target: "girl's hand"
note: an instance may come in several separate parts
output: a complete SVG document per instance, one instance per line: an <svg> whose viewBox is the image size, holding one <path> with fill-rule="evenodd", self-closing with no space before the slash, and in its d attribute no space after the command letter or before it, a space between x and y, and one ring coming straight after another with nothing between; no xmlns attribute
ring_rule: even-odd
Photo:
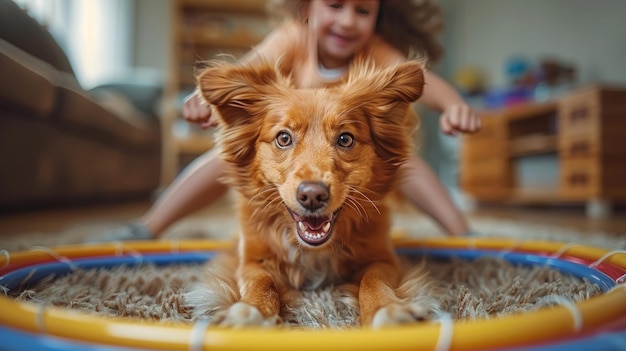
<svg viewBox="0 0 626 351"><path fill-rule="evenodd" d="M440 125L443 132L448 135L454 136L460 133L473 133L478 131L481 127L481 121L479 117L468 104L455 104L447 107L443 112L440 119Z"/></svg>
<svg viewBox="0 0 626 351"><path fill-rule="evenodd" d="M198 92L194 92L185 99L183 106L183 118L189 122L194 123L200 124L203 129L215 126L217 123L215 120L211 119L212 114L212 110L210 106L202 99Z"/></svg>

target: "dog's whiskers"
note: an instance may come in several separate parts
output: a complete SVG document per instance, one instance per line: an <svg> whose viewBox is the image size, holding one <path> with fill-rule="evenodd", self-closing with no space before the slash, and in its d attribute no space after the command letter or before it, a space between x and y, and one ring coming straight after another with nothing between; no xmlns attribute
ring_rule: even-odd
<svg viewBox="0 0 626 351"><path fill-rule="evenodd" d="M279 194L275 194L275 196L268 201L265 206L261 209L260 213L264 213L268 208L272 208L274 207L276 202L283 203L283 201Z"/></svg>
<svg viewBox="0 0 626 351"><path fill-rule="evenodd" d="M276 190L277 189L274 183L266 186L256 194L248 200L248 205L256 208L255 215L261 215L270 209L275 207L276 201L282 202L282 199ZM259 205L254 205L255 202L260 202L258 203L264 204L263 207L256 207Z"/></svg>
<svg viewBox="0 0 626 351"><path fill-rule="evenodd" d="M366 222L369 221L369 217L362 204L351 196L346 197L346 205L354 209L360 219L364 219Z"/></svg>
<svg viewBox="0 0 626 351"><path fill-rule="evenodd" d="M350 186L350 191L356 193L362 197L362 199L370 203L375 210L376 210L378 214L382 214L381 213L375 202L366 195L361 191L354 186ZM354 197L355 199L359 199L358 197Z"/></svg>
<svg viewBox="0 0 626 351"><path fill-rule="evenodd" d="M368 189L364 187L354 185L350 185L349 188L354 191L365 196L363 192L368 192L374 195L376 194L376 192L372 190Z"/></svg>
<svg viewBox="0 0 626 351"><path fill-rule="evenodd" d="M274 191L276 188L277 187L273 184L269 184L271 185L267 185L256 194L253 196L248 200L248 203L252 203L253 202L260 196L268 192Z"/></svg>

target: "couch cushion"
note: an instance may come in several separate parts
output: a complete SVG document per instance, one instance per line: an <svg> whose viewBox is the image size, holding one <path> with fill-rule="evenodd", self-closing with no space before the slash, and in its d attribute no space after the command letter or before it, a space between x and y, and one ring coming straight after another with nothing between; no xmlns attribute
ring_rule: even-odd
<svg viewBox="0 0 626 351"><path fill-rule="evenodd" d="M0 82L0 105L6 106L13 109L31 111L40 116L45 117L50 115L55 105L56 97L56 92L55 81L58 75L56 69L49 64L33 57L20 49L5 41L0 38L0 76L2 79Z"/></svg>
<svg viewBox="0 0 626 351"><path fill-rule="evenodd" d="M132 81L128 80L112 83L103 84L89 90L89 93L95 96L106 95L112 92L122 95L133 104L136 109L147 116L154 116L160 114L160 105L163 88L163 82L147 82L136 79Z"/></svg>
<svg viewBox="0 0 626 351"><path fill-rule="evenodd" d="M116 147L92 137L90 133L75 133L72 128L59 128L57 124L46 123L30 118L23 118L22 113L0 110L0 158L3 170L0 174L0 212L44 207L53 208L68 204L77 204L124 198L128 196L148 196L158 187L160 172L160 148L154 147L150 149L124 148Z"/></svg>
<svg viewBox="0 0 626 351"><path fill-rule="evenodd" d="M160 146L160 125L157 119L142 118L139 112L134 111L131 107L115 111L106 104L102 104L71 81L62 81L58 87L58 107L54 113L54 118L59 124L77 131L84 132L86 136L111 144L116 144L126 147L130 146L138 148L152 148Z"/></svg>
<svg viewBox="0 0 626 351"><path fill-rule="evenodd" d="M26 111L22 116L43 118L62 127L72 128L77 133L88 133L84 136L95 138L107 143L117 144L126 147L152 148L158 146L160 142L159 123L157 119L143 117L141 113L131 105L118 100L98 101L105 98L90 95L82 89L72 74L57 70L49 64L36 58L0 38L0 75L3 79L0 83L0 107L16 111Z"/></svg>

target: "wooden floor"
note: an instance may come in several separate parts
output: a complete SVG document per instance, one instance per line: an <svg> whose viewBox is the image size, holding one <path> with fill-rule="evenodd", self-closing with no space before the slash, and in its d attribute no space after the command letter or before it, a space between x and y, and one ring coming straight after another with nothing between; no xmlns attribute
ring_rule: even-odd
<svg viewBox="0 0 626 351"><path fill-rule="evenodd" d="M73 225L77 225L106 222L123 222L137 217L143 214L149 207L149 202L132 202L128 203L87 206L58 209L27 211L5 214L0 215L0 235L16 235L20 233L31 232L54 232L63 230Z"/></svg>
<svg viewBox="0 0 626 351"><path fill-rule="evenodd" d="M547 205L533 207L525 206L500 206L490 205L480 207L475 211L469 214L469 218L476 217L487 217L498 218L542 225L547 225L573 229L585 232L601 232L621 236L626 236L626 208L619 207L614 209L610 217L593 219L586 216L584 206L545 206Z"/></svg>
<svg viewBox="0 0 626 351"><path fill-rule="evenodd" d="M114 205L98 206L90 206L78 208L61 209L4 214L0 214L0 235L17 235L30 232L54 232L78 225L87 225L95 223L123 223L142 215L151 205L147 202L135 202ZM542 224L574 229L585 232L603 232L618 235L626 235L626 208L617 208L610 218L600 219L590 219L586 217L582 207L557 207L483 206L467 214L470 219L484 217L513 220L527 223ZM223 206L210 208L196 213L191 217L198 216L232 216L232 211L231 207L225 208Z"/></svg>

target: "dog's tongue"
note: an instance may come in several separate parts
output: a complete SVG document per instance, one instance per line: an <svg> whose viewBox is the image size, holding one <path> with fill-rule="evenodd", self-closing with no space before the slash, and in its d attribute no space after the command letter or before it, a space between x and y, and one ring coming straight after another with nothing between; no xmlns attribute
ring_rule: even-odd
<svg viewBox="0 0 626 351"><path fill-rule="evenodd" d="M298 234L302 240L311 245L319 245L325 242L329 237L332 226L332 217L303 217L297 216L295 219L297 223L297 230Z"/></svg>
<svg viewBox="0 0 626 351"><path fill-rule="evenodd" d="M305 223L308 228L312 230L320 230L327 222L328 224L330 219L326 217L322 218L317 217L314 217L310 218L304 218L302 222Z"/></svg>

